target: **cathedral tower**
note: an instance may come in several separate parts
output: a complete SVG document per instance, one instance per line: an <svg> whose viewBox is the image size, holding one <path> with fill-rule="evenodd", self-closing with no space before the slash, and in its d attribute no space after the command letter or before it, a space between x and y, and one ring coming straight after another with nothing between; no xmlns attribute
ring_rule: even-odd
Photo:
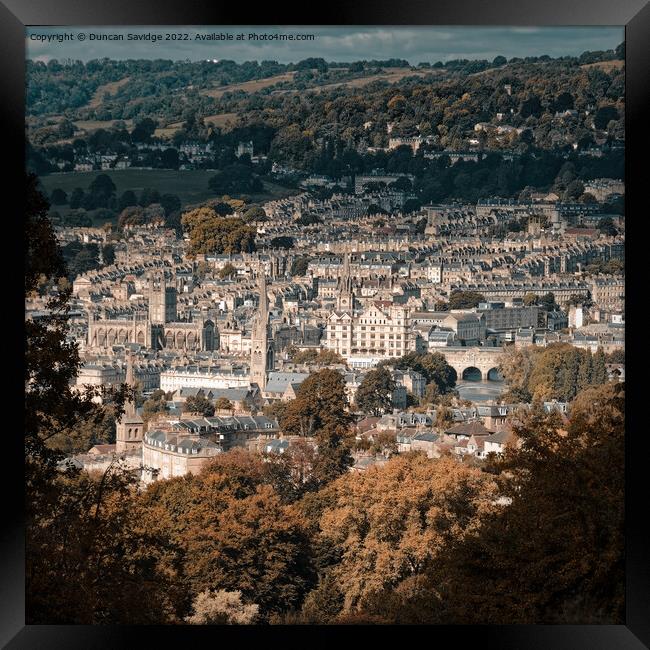
<svg viewBox="0 0 650 650"><path fill-rule="evenodd" d="M164 270L162 271L157 271L150 277L149 296L149 318L152 325L161 325L167 323L176 321L177 317L177 295L175 286L167 286Z"/></svg>

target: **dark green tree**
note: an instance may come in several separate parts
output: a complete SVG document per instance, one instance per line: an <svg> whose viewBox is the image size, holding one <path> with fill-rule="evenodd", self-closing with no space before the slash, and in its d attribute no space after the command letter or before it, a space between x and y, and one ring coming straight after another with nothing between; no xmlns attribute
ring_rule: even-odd
<svg viewBox="0 0 650 650"><path fill-rule="evenodd" d="M199 414L205 417L213 417L215 412L215 407L213 403L203 395L189 396L185 402L184 409L186 411Z"/></svg>
<svg viewBox="0 0 650 650"><path fill-rule="evenodd" d="M392 407L392 396L397 384L393 379L388 369L384 367L379 367L366 373L355 395L355 402L359 409L368 414L377 415L389 411Z"/></svg>

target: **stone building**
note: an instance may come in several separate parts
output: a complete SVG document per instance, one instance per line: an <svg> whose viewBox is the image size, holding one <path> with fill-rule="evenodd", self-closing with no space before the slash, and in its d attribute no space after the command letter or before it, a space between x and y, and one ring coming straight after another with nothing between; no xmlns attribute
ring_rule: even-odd
<svg viewBox="0 0 650 650"><path fill-rule="evenodd" d="M134 400L127 400L124 413L116 423L116 452L120 453L132 451L137 449L141 446L144 434L144 423L142 418L136 413ZM128 352L127 359L126 384L131 388L135 388L135 381L134 377L132 355Z"/></svg>
<svg viewBox="0 0 650 650"><path fill-rule="evenodd" d="M213 321L207 318L202 318L196 321L177 321L177 288L167 284L163 271L156 271L150 276L148 286L148 311L144 312L136 308L114 315L106 311L98 319L91 307L88 318L87 351L109 349L115 344L134 343L157 350L198 351L211 351L219 348L218 331Z"/></svg>
<svg viewBox="0 0 650 650"><path fill-rule="evenodd" d="M402 305L395 305L386 301L374 301L370 306L357 315L347 311L333 311L328 319L324 347L333 351L350 361L363 358L381 358L400 357L407 353L424 350L424 342L409 317L409 308Z"/></svg>
<svg viewBox="0 0 650 650"><path fill-rule="evenodd" d="M259 278L259 300L258 313L255 319L251 336L250 382L258 385L263 392L266 387L267 373L273 369L274 363L274 352L273 341L270 335L269 326L269 312L266 279L264 271L260 269Z"/></svg>

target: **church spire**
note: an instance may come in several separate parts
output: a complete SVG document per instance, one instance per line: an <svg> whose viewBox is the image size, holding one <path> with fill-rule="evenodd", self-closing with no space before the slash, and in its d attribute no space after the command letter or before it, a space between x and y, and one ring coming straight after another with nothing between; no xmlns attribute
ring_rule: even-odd
<svg viewBox="0 0 650 650"><path fill-rule="evenodd" d="M259 304L258 313L261 321L266 323L268 319L268 302L266 278L264 268L261 264L258 273Z"/></svg>
<svg viewBox="0 0 650 650"><path fill-rule="evenodd" d="M350 268L349 253L346 245L343 257L343 266L338 284L338 292L336 308L340 311L345 311L352 310L354 306L354 298L352 290L352 281Z"/></svg>
<svg viewBox="0 0 650 650"><path fill-rule="evenodd" d="M134 379L132 351L129 348L126 355L127 366L126 371L126 379L125 383L131 388L135 389L136 385L135 379ZM125 405L125 414L131 415L135 414L135 400L129 398Z"/></svg>

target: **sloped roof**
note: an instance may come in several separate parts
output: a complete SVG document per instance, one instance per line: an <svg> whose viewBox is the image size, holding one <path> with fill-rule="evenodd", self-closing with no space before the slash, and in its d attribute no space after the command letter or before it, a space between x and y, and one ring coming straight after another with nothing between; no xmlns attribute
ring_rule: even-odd
<svg viewBox="0 0 650 650"><path fill-rule="evenodd" d="M453 426L444 432L449 435L480 436L487 436L494 432L488 430L480 421L473 421L469 422L463 422Z"/></svg>

